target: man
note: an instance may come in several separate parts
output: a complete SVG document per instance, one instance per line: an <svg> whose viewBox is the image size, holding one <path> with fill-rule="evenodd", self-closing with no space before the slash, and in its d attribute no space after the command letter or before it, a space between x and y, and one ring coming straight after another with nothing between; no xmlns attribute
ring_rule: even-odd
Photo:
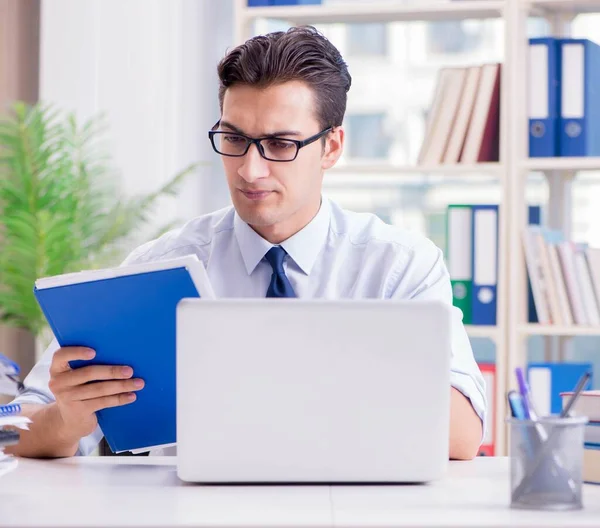
<svg viewBox="0 0 600 528"><path fill-rule="evenodd" d="M313 28L297 28L254 38L231 51L219 64L221 118L208 134L214 148L222 157L233 206L192 220L187 225L133 251L124 265L195 253L205 265L218 297L293 297L431 299L452 303L450 282L441 251L427 239L386 225L373 215L349 213L321 196L324 171L334 166L342 152L345 137L342 125L351 78L337 49ZM90 453L102 437L94 412L101 409L134 402L136 391L143 390L143 380L132 379L132 369L127 366L90 366L71 371L68 361L91 359L94 351L76 347L59 349L55 341L25 381L27 389L17 399L34 423L12 452L30 457L58 457ZM454 309L452 348L450 458L469 459L475 456L481 441L485 402L483 378L474 360L459 309Z"/></svg>

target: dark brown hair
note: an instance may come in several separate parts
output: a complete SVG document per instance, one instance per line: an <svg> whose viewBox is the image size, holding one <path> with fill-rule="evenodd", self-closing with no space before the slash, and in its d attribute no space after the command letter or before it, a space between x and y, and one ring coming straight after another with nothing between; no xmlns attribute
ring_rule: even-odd
<svg viewBox="0 0 600 528"><path fill-rule="evenodd" d="M219 101L222 112L224 95L227 89L236 84L244 84L262 88L291 81L303 81L313 89L316 105L316 115L322 129L341 125L346 109L347 93L351 85L351 78L346 64L337 48L313 27L309 26L293 27L285 32L275 32L254 37L230 51L221 61L218 66L218 73L220 81L219 94Z"/></svg>

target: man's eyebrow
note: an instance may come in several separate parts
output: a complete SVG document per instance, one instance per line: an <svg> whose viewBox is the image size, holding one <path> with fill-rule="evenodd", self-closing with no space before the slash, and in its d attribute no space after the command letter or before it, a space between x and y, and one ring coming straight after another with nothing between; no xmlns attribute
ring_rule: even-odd
<svg viewBox="0 0 600 528"><path fill-rule="evenodd" d="M281 130L266 134L259 137L269 137L292 136L299 136L302 134L298 131L290 130ZM226 121L220 121L220 126L227 128L239 134L248 135L243 130L236 126Z"/></svg>

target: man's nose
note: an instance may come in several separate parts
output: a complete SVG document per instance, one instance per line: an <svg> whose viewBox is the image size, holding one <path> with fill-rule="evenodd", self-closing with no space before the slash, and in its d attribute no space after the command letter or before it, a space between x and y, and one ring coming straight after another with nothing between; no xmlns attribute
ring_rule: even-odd
<svg viewBox="0 0 600 528"><path fill-rule="evenodd" d="M239 175L246 181L250 183L258 179L267 177L269 174L269 163L261 156L257 144L251 144L247 152L243 158L243 162L238 171Z"/></svg>

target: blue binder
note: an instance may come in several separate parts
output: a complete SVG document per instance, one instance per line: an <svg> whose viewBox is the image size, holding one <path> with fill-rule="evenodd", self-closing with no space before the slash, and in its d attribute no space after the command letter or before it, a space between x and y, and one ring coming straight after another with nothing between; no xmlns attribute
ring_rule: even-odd
<svg viewBox="0 0 600 528"><path fill-rule="evenodd" d="M473 282L472 305L472 317L471 321L473 325L496 325L497 305L498 257L498 221L499 209L498 205L472 205L473 218L472 225L472 258Z"/></svg>
<svg viewBox="0 0 600 528"><path fill-rule="evenodd" d="M528 114L529 118L529 157L552 157L558 155L558 122L560 114L559 95L560 65L557 40L553 38L531 38L529 42L529 82L530 90Z"/></svg>
<svg viewBox="0 0 600 528"><path fill-rule="evenodd" d="M537 323L539 322L537 314L533 292L529 275L527 273L528 295L528 323ZM533 205L528 207L528 225L541 225L541 207L537 205Z"/></svg>
<svg viewBox="0 0 600 528"><path fill-rule="evenodd" d="M272 1L270 0L248 0L247 3L248 7L259 7L272 5Z"/></svg>
<svg viewBox="0 0 600 528"><path fill-rule="evenodd" d="M560 39L561 69L560 135L559 140L561 156L600 156L600 45L586 39Z"/></svg>
<svg viewBox="0 0 600 528"><path fill-rule="evenodd" d="M198 267L205 273L201 263L194 257L183 257L172 261L175 267L53 287L42 287L42 281L36 281L35 296L60 346L85 346L96 350L96 356L92 361L72 361L73 368L91 364L132 366L135 376L145 380L145 388L136 392L137 398L134 403L118 407L104 409L97 412L98 422L113 453L138 450L176 443L176 307L180 299L199 296L204 287L198 287L198 275Z"/></svg>

